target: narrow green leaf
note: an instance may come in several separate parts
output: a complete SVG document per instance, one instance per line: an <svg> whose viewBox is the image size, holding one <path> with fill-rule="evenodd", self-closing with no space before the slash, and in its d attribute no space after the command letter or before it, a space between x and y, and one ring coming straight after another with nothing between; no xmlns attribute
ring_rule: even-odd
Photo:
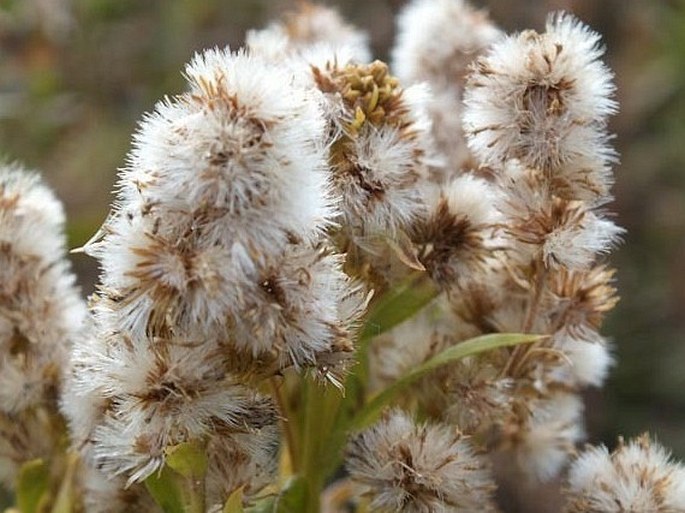
<svg viewBox="0 0 685 513"><path fill-rule="evenodd" d="M166 463L169 467L185 477L194 478L201 478L205 475L208 464L205 445L200 442L196 441L189 441L173 446L166 449Z"/></svg>
<svg viewBox="0 0 685 513"><path fill-rule="evenodd" d="M300 513L307 511L308 483L302 476L293 476L288 482L277 498L275 506L274 513Z"/></svg>
<svg viewBox="0 0 685 513"><path fill-rule="evenodd" d="M406 281L395 288L385 293L381 299L373 306L362 329L360 337L363 340L368 340L389 330L415 314L439 294L440 290L426 272L415 272Z"/></svg>
<svg viewBox="0 0 685 513"><path fill-rule="evenodd" d="M439 295L440 290L436 284L426 272L414 272L400 284L385 293L373 303L358 338L356 355L358 362L354 372L349 377L345 387L352 392L352 399L361 398L358 394L363 394L368 380L368 352L371 339L391 329L412 317Z"/></svg>
<svg viewBox="0 0 685 513"><path fill-rule="evenodd" d="M48 492L49 484L49 469L45 461L41 459L34 459L23 464L19 471L16 492L17 505L22 513L36 513L42 497Z"/></svg>
<svg viewBox="0 0 685 513"><path fill-rule="evenodd" d="M244 513L243 502L243 489L244 488L240 487L233 492L229 497L226 502L223 508L222 513Z"/></svg>
<svg viewBox="0 0 685 513"><path fill-rule="evenodd" d="M544 338L546 336L526 334L498 334L485 335L473 338L448 348L421 365L413 369L369 401L353 420L350 427L353 431L365 428L374 422L380 415L383 408L396 398L398 394L408 386L437 368L465 357L502 347L534 342Z"/></svg>
<svg viewBox="0 0 685 513"><path fill-rule="evenodd" d="M146 487L152 497L165 513L184 513L184 506L183 495L179 487L177 476L174 472L165 466L161 471L150 476L145 481Z"/></svg>

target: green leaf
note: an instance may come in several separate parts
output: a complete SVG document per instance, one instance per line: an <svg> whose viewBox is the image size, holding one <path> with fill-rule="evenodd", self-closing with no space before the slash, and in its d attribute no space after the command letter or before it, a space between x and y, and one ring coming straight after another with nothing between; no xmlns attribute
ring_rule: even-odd
<svg viewBox="0 0 685 513"><path fill-rule="evenodd" d="M307 511L308 487L307 481L301 476L293 476L288 482L277 498L274 511L276 513L300 513Z"/></svg>
<svg viewBox="0 0 685 513"><path fill-rule="evenodd" d="M485 335L473 338L448 348L421 365L413 369L377 395L362 408L351 422L351 430L358 430L366 428L379 417L384 407L397 397L406 387L415 382L437 368L465 357L502 347L534 342L543 339L545 335L517 334L498 334Z"/></svg>
<svg viewBox="0 0 685 513"><path fill-rule="evenodd" d="M415 315L419 311L425 307L441 293L437 285L426 272L414 272L400 284L383 294L372 306L360 333L357 345L357 357L358 363L354 372L349 377L345 387L350 389L353 397L363 394L368 380L368 352L371 339L391 329Z"/></svg>
<svg viewBox="0 0 685 513"><path fill-rule="evenodd" d="M16 492L17 505L22 513L36 513L41 500L49 491L49 469L45 461L41 459L34 459L23 464L19 471Z"/></svg>
<svg viewBox="0 0 685 513"><path fill-rule="evenodd" d="M205 445L198 441L189 441L173 446L166 449L166 465L180 474L185 477L194 478L202 478L206 472L208 464Z"/></svg>
<svg viewBox="0 0 685 513"><path fill-rule="evenodd" d="M360 336L361 340L367 340L385 332L411 317L439 295L440 291L434 281L424 272L412 273L408 279L395 288L385 293L379 301L374 304L365 323Z"/></svg>
<svg viewBox="0 0 685 513"><path fill-rule="evenodd" d="M244 513L243 504L243 489L244 488L240 487L233 492L229 497L226 502L223 508L222 513Z"/></svg>
<svg viewBox="0 0 685 513"><path fill-rule="evenodd" d="M182 491L180 490L177 475L165 466L159 472L148 477L145 481L146 487L152 497L165 513L184 513L184 503Z"/></svg>
<svg viewBox="0 0 685 513"><path fill-rule="evenodd" d="M256 503L251 505L246 508L246 513L273 513L274 511L275 498L273 496L269 496L256 501Z"/></svg>

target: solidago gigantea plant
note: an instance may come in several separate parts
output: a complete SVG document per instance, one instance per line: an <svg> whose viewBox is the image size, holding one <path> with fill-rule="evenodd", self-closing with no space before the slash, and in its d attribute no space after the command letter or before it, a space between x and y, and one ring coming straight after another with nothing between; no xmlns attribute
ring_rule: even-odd
<svg viewBox="0 0 685 513"><path fill-rule="evenodd" d="M197 54L186 68L187 91L161 100L142 120L119 180L111 214L83 251L100 261L101 277L86 314L64 260L61 207L36 177L10 165L0 171L0 366L0 476L15 492L20 513L117 512L488 512L507 511L495 500L498 481L507 471L523 484L565 476L566 512L685 512L685 470L647 436L623 443L612 453L601 447L574 452L583 437L581 390L602 384L613 361L609 342L600 332L604 316L617 302L612 270L603 260L622 235L607 212L616 158L607 129L607 118L617 110L611 73L603 62L599 36L569 14L551 14L543 33L531 31L505 36L485 15L459 0L414 0L400 13L392 66L370 59L365 35L327 8L306 4L283 22L249 33L243 51L213 49ZM492 457L509 464L495 477Z"/></svg>

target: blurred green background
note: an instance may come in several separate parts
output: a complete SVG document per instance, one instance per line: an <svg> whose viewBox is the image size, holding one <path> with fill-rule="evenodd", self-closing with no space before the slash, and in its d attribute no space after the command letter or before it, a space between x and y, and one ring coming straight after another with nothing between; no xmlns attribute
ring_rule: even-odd
<svg viewBox="0 0 685 513"><path fill-rule="evenodd" d="M603 331L615 340L618 363L606 388L588 393L589 439L613 444L617 434L633 435L648 429L680 457L685 459L685 1L623 0L494 0L472 2L489 10L496 23L508 30L542 28L547 11L562 9L571 10L604 35L610 63L616 73L622 112L611 121L623 162L616 168L615 209L619 224L629 229L623 245L614 255L622 301ZM69 220L69 243L73 248L85 242L106 216L117 167L122 166L137 119L165 94L179 92L185 87L180 71L195 51L214 45L239 47L248 28L263 26L290 8L293 2L279 0L0 0L0 154L41 170L66 204ZM342 0L326 2L339 8L349 20L368 31L376 57L385 59L394 36L394 16L404 2L399 0ZM73 258L85 294L91 292L98 273L93 261L79 254Z"/></svg>

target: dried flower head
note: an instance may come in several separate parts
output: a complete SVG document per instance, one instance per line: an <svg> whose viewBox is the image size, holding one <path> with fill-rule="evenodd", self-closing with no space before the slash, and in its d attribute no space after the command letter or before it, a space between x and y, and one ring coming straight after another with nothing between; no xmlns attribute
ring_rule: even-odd
<svg viewBox="0 0 685 513"><path fill-rule="evenodd" d="M393 69L400 79L409 84L428 80L432 88L460 87L469 64L485 48L501 36L501 32L493 25L484 11L476 10L464 0L413 0L407 4L397 18L398 32L396 44L393 50Z"/></svg>
<svg viewBox="0 0 685 513"><path fill-rule="evenodd" d="M606 118L616 111L616 102L611 99L614 89L611 71L599 60L603 53L599 36L572 16L562 13L550 16L544 34L528 31L496 41L485 56L478 59L469 78L465 98L464 126L469 138L469 146L483 165L499 166L510 158L518 158L527 165L549 171L556 170L571 162L583 159L601 171L607 160L613 159L613 152L606 147Z"/></svg>
<svg viewBox="0 0 685 513"><path fill-rule="evenodd" d="M405 85L427 82L433 93L428 105L436 147L445 162L430 171L440 180L453 177L465 167L473 167L461 126L462 98L465 75L469 65L486 47L499 38L501 33L492 23L485 12L476 10L463 0L413 0L404 7L397 19L398 34L392 53L392 69Z"/></svg>
<svg viewBox="0 0 685 513"><path fill-rule="evenodd" d="M685 511L685 466L672 460L668 451L645 434L626 443L620 438L618 447L611 453L604 446L587 448L573 463L569 472L566 489L567 501L564 513L618 513L639 512L674 513Z"/></svg>
<svg viewBox="0 0 685 513"><path fill-rule="evenodd" d="M471 358L467 358L438 370L423 380L420 396L422 406L433 418L438 418L457 426L468 434L482 433L506 422L511 416L514 388L514 380L502 375L501 371L503 354L496 352L492 354Z"/></svg>
<svg viewBox="0 0 685 513"><path fill-rule="evenodd" d="M210 50L195 57L186 70L190 91L162 101L142 123L126 168L121 172L117 203L102 228L85 249L100 260L103 270L97 295L92 299L93 333L73 350L68 402L84 407L66 406L76 443L88 462L109 475L124 476L129 484L141 481L164 465L168 448L180 443L213 441L218 452L229 450L217 440L232 436L235 453L249 454L248 437L237 436L273 427L276 421L274 404L256 391L259 380L279 372L282 367L320 364L322 375L333 376L331 368L351 350L350 331L366 302L342 271L339 257L318 247L333 212L328 186L323 131L325 125L317 97L296 83L289 69L248 54ZM260 465L234 466L234 482L259 488L247 475L263 481Z"/></svg>
<svg viewBox="0 0 685 513"><path fill-rule="evenodd" d="M492 260L493 252L501 242L496 233L496 229L500 220L500 214L496 208L497 190L484 180L468 175L463 175L454 179L426 198L426 212L411 228L410 236L417 248L417 257L438 285L446 288L458 281L482 280L485 268Z"/></svg>
<svg viewBox="0 0 685 513"><path fill-rule="evenodd" d="M329 57L336 55L346 55L358 62L368 62L371 54L368 43L368 35L364 32L346 22L336 10L327 6L314 4L304 1L298 3L296 10L287 14L282 22L276 22L261 30L249 30L246 37L246 45L254 52L275 58L291 56L297 54L307 55L314 51L325 48L329 53Z"/></svg>
<svg viewBox="0 0 685 513"><path fill-rule="evenodd" d="M323 135L324 121L317 102L305 89L294 85L290 71L247 54L212 50L196 57L186 69L191 91L158 104L155 112L142 122L127 169L122 170L118 205L86 250L100 259L103 268L98 309L99 324L108 330L129 332L136 341L146 336L172 337L224 336L235 318L241 317L258 291L268 269L282 261L286 248L319 240L333 213L328 192Z"/></svg>
<svg viewBox="0 0 685 513"><path fill-rule="evenodd" d="M219 348L203 341L155 340L155 344L136 343L121 336L113 335L102 342L98 352L74 362L79 375L74 377L74 400L86 406L89 394L98 397L100 404L95 404L89 428L74 431L87 433L84 450L100 469L109 474L126 476L129 483L140 481L163 466L167 448L182 442L200 441L215 433L229 434L276 423L275 412L270 402L244 386L239 379L228 374Z"/></svg>
<svg viewBox="0 0 685 513"><path fill-rule="evenodd" d="M553 325L559 329L564 327L572 333L582 333L583 329L598 330L602 324L606 314L614 308L618 301L617 291L614 285L615 269L600 265L586 271L561 271L553 276L550 286L550 291L554 298L550 312Z"/></svg>
<svg viewBox="0 0 685 513"><path fill-rule="evenodd" d="M353 438L349 444L347 464L352 479L366 486L372 498L371 507L374 511L418 513L469 512L495 512L496 507L493 501L494 485L486 460L477 455L469 440L453 428L438 424L417 425L406 414L396 410L390 413L376 425Z"/></svg>
<svg viewBox="0 0 685 513"><path fill-rule="evenodd" d="M414 217L421 207L421 197L417 185L425 172L425 159L427 152L426 130L428 126L423 110L424 90L416 87L404 90L390 73L386 64L378 61L368 65L330 63L324 68L314 68L314 74L317 86L324 94L329 114L329 130L331 134L329 161L335 195L341 200L342 224L360 235L386 234L391 237Z"/></svg>
<svg viewBox="0 0 685 513"><path fill-rule="evenodd" d="M597 332L587 329L570 331L566 328L555 333L552 347L564 356L558 359L558 366L548 369L549 374L545 379L552 383L562 384L568 387L587 386L600 386L604 383L610 368L614 363L614 359L609 342Z"/></svg>
<svg viewBox="0 0 685 513"><path fill-rule="evenodd" d="M65 257L64 214L61 204L35 173L29 172L17 165L2 165L0 169L0 355L0 410L9 413L47 403L54 404L61 373L70 345L77 336L85 315L84 305L74 285L75 278Z"/></svg>
<svg viewBox="0 0 685 513"><path fill-rule="evenodd" d="M330 367L333 352L338 353L341 360L347 359L353 349L352 339L360 317L365 310L366 299L361 288L342 271L342 258L325 247L314 247L302 244L294 244L288 246L280 259L264 269L256 276L251 290L246 290L240 306L230 320L230 335L237 349L248 353L264 362L276 359L280 369L293 365L297 368L319 366ZM328 363L319 362L320 358Z"/></svg>
<svg viewBox="0 0 685 513"><path fill-rule="evenodd" d="M521 259L541 258L546 267L563 267L571 269L589 268L601 255L607 254L617 245L624 230L605 217L603 212L595 208L597 203L556 195L553 185L541 170L523 167L517 160L508 161L498 178L502 194L498 198L498 207L506 219L503 229L516 243L514 256Z"/></svg>
<svg viewBox="0 0 685 513"><path fill-rule="evenodd" d="M513 424L506 427L505 443L509 445L518 467L531 479L542 481L550 480L558 475L575 449L576 444L584 438L584 430L582 420L583 402L577 395L560 392L539 401L532 397L519 396L519 403L516 409L520 412L518 424Z"/></svg>
<svg viewBox="0 0 685 513"><path fill-rule="evenodd" d="M231 238L251 251L274 251L292 236L310 239L319 235L331 213L326 181L325 154L321 146L324 124L317 102L305 89L294 86L292 74L284 68L243 52L236 53L214 49L197 55L185 70L191 91L159 103L153 113L145 118L135 139L135 147L121 176L120 213L150 217L175 211L188 212L197 223L201 222L208 237Z"/></svg>

